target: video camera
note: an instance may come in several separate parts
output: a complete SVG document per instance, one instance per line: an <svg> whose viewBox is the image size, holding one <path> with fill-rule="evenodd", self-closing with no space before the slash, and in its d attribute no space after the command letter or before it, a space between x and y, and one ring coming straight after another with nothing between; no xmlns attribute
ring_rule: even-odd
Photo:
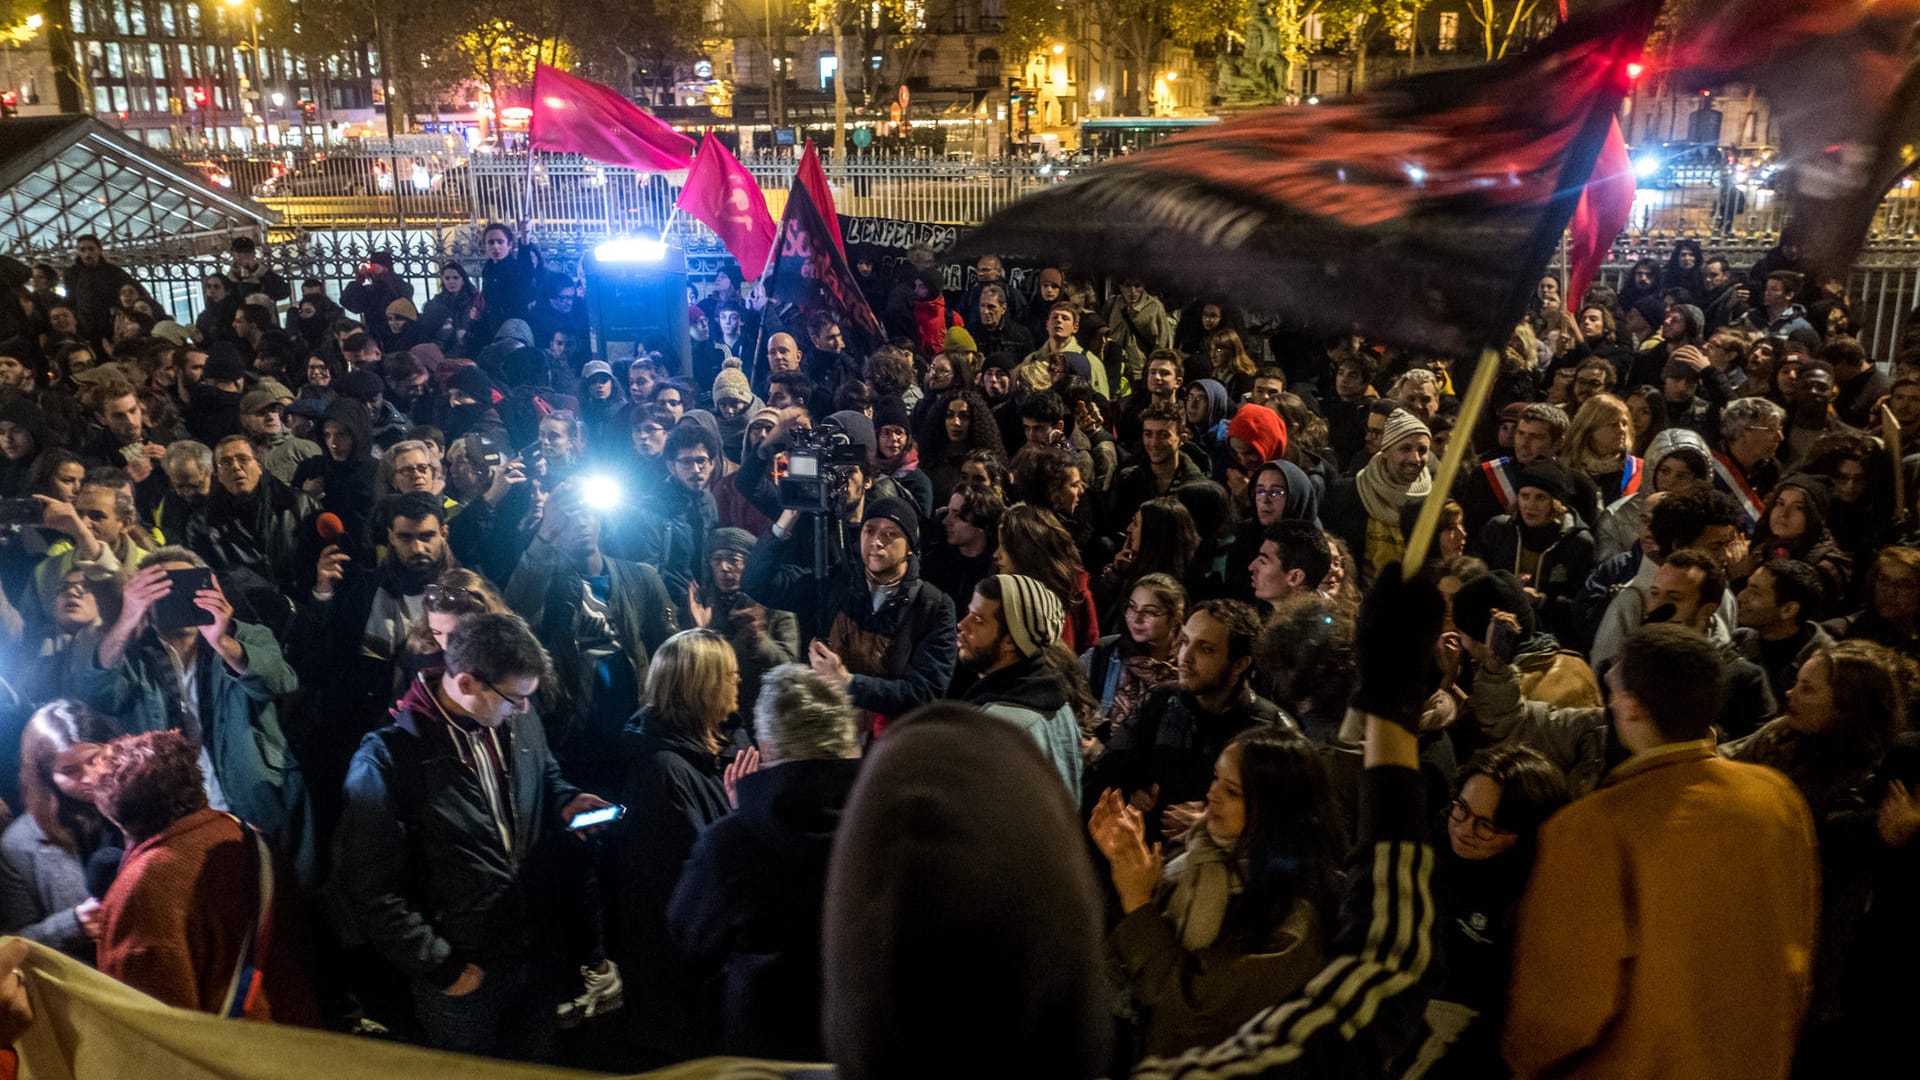
<svg viewBox="0 0 1920 1080"><path fill-rule="evenodd" d="M853 443L837 423L826 421L818 427L794 431L786 455L786 469L777 485L780 507L806 513L829 514L836 510L835 499L853 469L867 466L865 447Z"/></svg>

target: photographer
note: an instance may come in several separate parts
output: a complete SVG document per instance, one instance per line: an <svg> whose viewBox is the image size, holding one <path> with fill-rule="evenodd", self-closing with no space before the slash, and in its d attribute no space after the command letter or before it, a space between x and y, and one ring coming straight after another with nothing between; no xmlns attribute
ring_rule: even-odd
<svg viewBox="0 0 1920 1080"><path fill-rule="evenodd" d="M98 647L74 647L67 685L71 696L112 717L120 734L177 729L198 751L209 806L230 811L265 834L276 850L293 860L304 882L316 869L313 826L304 776L280 728L277 701L295 692L300 683L271 633L262 627L233 619L233 608L217 579L191 597L190 605L165 602L186 572L206 568L201 558L184 548L165 547L147 556L123 590L121 614L105 632L82 631Z"/></svg>
<svg viewBox="0 0 1920 1080"><path fill-rule="evenodd" d="M633 710L653 652L678 630L670 594L655 569L647 564L608 556L602 549L603 508L588 504L590 489L580 481L567 481L554 490L547 499L534 540L526 549L504 592L509 608L523 615L552 653L556 676L550 688L565 700L548 708L556 750L572 776L608 791L618 782L620 731Z"/></svg>
<svg viewBox="0 0 1920 1080"><path fill-rule="evenodd" d="M828 568L822 579L814 579L812 538L794 534L800 512L788 509L754 548L743 585L748 593L768 604L794 612L812 638L807 660L818 675L846 688L855 706L882 719L904 713L945 693L956 661L956 622L952 600L918 576L919 516L910 503L898 497L867 499L863 471L853 466L842 477L834 498L841 511L830 524L845 528L848 503L859 512L861 525L852 545L828 540L821 558Z"/></svg>
<svg viewBox="0 0 1920 1080"><path fill-rule="evenodd" d="M359 316L366 326L383 326L388 305L398 300L410 300L414 291L411 283L395 274L392 253L381 251L372 254L366 263L359 267L354 281L342 288L340 305Z"/></svg>

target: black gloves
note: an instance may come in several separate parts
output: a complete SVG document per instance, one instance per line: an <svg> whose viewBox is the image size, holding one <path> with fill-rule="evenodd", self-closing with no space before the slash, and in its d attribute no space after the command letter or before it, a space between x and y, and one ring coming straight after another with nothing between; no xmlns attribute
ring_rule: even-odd
<svg viewBox="0 0 1920 1080"><path fill-rule="evenodd" d="M1435 648L1444 623L1445 603L1436 586L1424 580L1403 581L1398 563L1385 569L1361 603L1354 644L1360 678L1351 703L1355 709L1385 718L1417 734L1425 704L1440 680Z"/></svg>

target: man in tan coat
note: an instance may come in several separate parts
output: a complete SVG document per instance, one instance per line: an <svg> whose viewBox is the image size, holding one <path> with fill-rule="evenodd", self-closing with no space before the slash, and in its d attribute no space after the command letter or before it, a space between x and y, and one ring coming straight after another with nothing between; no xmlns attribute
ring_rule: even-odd
<svg viewBox="0 0 1920 1080"><path fill-rule="evenodd" d="M1668 624L1637 630L1606 677L1617 739L1632 755L1607 773L1597 790L1556 814L1540 831L1538 859L1520 908L1503 1050L1516 1076L1759 1079L1787 1076L1807 998L1818 908L1819 868L1810 812L1792 784L1776 771L1717 759L1710 729L1724 691L1719 652L1699 635Z"/></svg>

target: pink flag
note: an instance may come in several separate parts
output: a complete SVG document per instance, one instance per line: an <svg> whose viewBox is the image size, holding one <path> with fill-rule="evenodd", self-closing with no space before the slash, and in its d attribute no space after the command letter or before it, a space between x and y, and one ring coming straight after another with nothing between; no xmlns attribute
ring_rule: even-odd
<svg viewBox="0 0 1920 1080"><path fill-rule="evenodd" d="M810 139L805 144L802 158L796 169L796 181L806 189L843 259L845 255L844 242L837 216L828 180L814 145Z"/></svg>
<svg viewBox="0 0 1920 1080"><path fill-rule="evenodd" d="M1569 225L1569 290L1564 302L1570 310L1576 310L1595 274L1604 262L1614 240L1630 219L1636 192L1636 185L1628 149L1616 117L1612 123L1589 180L1583 189Z"/></svg>
<svg viewBox="0 0 1920 1080"><path fill-rule="evenodd" d="M530 140L534 148L580 154L596 161L643 171L675 171L689 168L694 150L693 141L641 109L612 88L567 74L542 63L535 71Z"/></svg>
<svg viewBox="0 0 1920 1080"><path fill-rule="evenodd" d="M749 280L762 276L777 236L777 227L771 216L762 190L752 176L710 131L701 143L675 205L710 227L719 237Z"/></svg>

